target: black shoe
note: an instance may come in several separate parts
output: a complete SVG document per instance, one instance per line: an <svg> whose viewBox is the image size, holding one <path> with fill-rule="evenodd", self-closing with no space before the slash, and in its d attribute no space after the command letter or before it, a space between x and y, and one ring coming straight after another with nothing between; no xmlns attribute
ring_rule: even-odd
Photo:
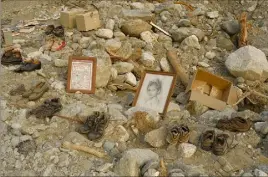
<svg viewBox="0 0 268 177"><path fill-rule="evenodd" d="M53 34L58 37L64 37L64 30L63 26L59 26L53 29Z"/></svg>
<svg viewBox="0 0 268 177"><path fill-rule="evenodd" d="M20 51L15 50L12 48L8 50L4 53L2 58L1 59L1 64L4 65L8 66L9 65L18 65L22 63L22 57Z"/></svg>
<svg viewBox="0 0 268 177"><path fill-rule="evenodd" d="M22 63L22 65L18 68L14 70L14 72L19 73L24 72L24 71L28 72L41 69L41 62L38 60L29 60L31 61L26 61Z"/></svg>
<svg viewBox="0 0 268 177"><path fill-rule="evenodd" d="M52 34L54 29L55 29L54 25L48 25L45 30L45 34L48 35Z"/></svg>

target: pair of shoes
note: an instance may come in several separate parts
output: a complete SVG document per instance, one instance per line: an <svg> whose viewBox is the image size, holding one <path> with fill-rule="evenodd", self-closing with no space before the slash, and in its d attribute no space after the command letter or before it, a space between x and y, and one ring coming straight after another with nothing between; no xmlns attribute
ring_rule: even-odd
<svg viewBox="0 0 268 177"><path fill-rule="evenodd" d="M23 93L22 97L27 98L31 101L33 101L39 99L41 97L42 97L43 94L49 90L49 85L45 82L39 82L38 84L27 91Z"/></svg>
<svg viewBox="0 0 268 177"><path fill-rule="evenodd" d="M83 126L78 129L78 132L82 134L86 134L88 135L88 139L92 141L94 140L98 140L102 138L104 134L105 129L108 125L108 120L109 120L108 116L104 113L100 112L94 112L93 115L89 116Z"/></svg>
<svg viewBox="0 0 268 177"><path fill-rule="evenodd" d="M48 117L51 118L54 114L62 109L62 106L60 102L59 98L52 98L54 99L49 99L45 101L44 102L43 104L35 108L28 112L28 115L34 115L38 118L44 118Z"/></svg>
<svg viewBox="0 0 268 177"><path fill-rule="evenodd" d="M12 96L16 95L20 95L24 93L26 90L24 84L20 84L20 85L10 91L9 94Z"/></svg>
<svg viewBox="0 0 268 177"><path fill-rule="evenodd" d="M45 30L45 34L48 35L53 34L58 37L63 37L64 35L64 30L63 26L59 26L55 27L54 25L48 25L46 29Z"/></svg>
<svg viewBox="0 0 268 177"><path fill-rule="evenodd" d="M168 132L167 134L166 141L170 144L185 143L189 141L190 131L187 125L181 124L183 125L173 125L168 128Z"/></svg>
<svg viewBox="0 0 268 177"><path fill-rule="evenodd" d="M51 37L46 38L46 41L44 46L43 47L45 50L58 51L62 49L66 46L66 42L62 39L53 37L49 36Z"/></svg>
<svg viewBox="0 0 268 177"><path fill-rule="evenodd" d="M208 151L212 150L212 152L216 155L221 156L219 155L224 155L227 151L228 146L227 141L227 140L229 137L229 135L225 134L220 134L216 135L215 131L211 130L207 130L209 131L204 132L201 138L201 148L204 150Z"/></svg>
<svg viewBox="0 0 268 177"><path fill-rule="evenodd" d="M32 60L27 60L22 63L20 67L14 70L14 72L19 73L24 72L24 71L28 72L41 69L41 62L39 60L35 59L30 59Z"/></svg>
<svg viewBox="0 0 268 177"><path fill-rule="evenodd" d="M8 66L9 65L17 65L21 64L23 60L22 61L22 56L20 51L12 47L7 49L6 50L3 55L1 60L1 64L4 65Z"/></svg>
<svg viewBox="0 0 268 177"><path fill-rule="evenodd" d="M216 127L219 129L224 130L228 130L234 132L245 132L249 130L253 124L251 120L242 118L240 117L234 117L236 118L226 119L222 119L217 122Z"/></svg>

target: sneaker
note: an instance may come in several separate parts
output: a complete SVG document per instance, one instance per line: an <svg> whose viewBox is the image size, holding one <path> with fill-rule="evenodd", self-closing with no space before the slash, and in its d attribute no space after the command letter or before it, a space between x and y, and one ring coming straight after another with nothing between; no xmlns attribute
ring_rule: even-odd
<svg viewBox="0 0 268 177"><path fill-rule="evenodd" d="M179 142L180 143L185 143L189 141L190 131L187 125L174 125L169 128L166 140L169 144L175 144Z"/></svg>
<svg viewBox="0 0 268 177"><path fill-rule="evenodd" d="M17 73L26 72L24 71L28 72L37 70L41 69L41 62L39 60L35 59L31 59L31 60L24 61L19 68L18 68L13 71Z"/></svg>
<svg viewBox="0 0 268 177"><path fill-rule="evenodd" d="M234 132L244 132L248 131L251 127L253 123L252 122L251 120L242 118L240 117L234 117L236 118L228 119L222 119L217 122L216 126L218 129L227 130Z"/></svg>
<svg viewBox="0 0 268 177"><path fill-rule="evenodd" d="M212 149L214 140L215 140L215 131L211 130L207 130L209 131L204 132L201 138L201 147L203 150L210 151Z"/></svg>
<svg viewBox="0 0 268 177"><path fill-rule="evenodd" d="M224 155L227 151L228 146L227 141L227 140L229 137L229 135L225 134L220 134L216 136L214 141L213 144L212 150L214 154L219 156Z"/></svg>

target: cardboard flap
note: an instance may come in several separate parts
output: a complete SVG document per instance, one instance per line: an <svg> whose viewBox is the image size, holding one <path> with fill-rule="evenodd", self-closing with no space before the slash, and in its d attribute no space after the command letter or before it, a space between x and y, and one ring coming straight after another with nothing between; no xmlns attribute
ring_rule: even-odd
<svg viewBox="0 0 268 177"><path fill-rule="evenodd" d="M238 100L238 95L237 94L238 88L233 86L232 85L228 99L227 104L231 105L235 104Z"/></svg>

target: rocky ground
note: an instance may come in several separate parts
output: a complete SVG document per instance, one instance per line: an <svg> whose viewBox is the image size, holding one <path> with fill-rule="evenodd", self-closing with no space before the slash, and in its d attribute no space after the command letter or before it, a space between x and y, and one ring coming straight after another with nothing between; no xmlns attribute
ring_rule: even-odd
<svg viewBox="0 0 268 177"><path fill-rule="evenodd" d="M14 30L14 45L21 48L24 58L37 57L42 63L42 69L37 71L19 74L11 71L17 67L1 67L1 83L0 160L0 176L61 176L65 175L80 176L123 176L136 175L140 173L144 176L159 176L158 164L153 164L142 167L150 161L157 161L163 157L169 176L203 176L207 175L220 176L268 176L268 113L267 106L260 105L257 111L252 106L244 107L239 104L239 111L229 106L223 111L210 110L205 106L194 102L186 103L182 93L186 90L179 81L176 86L167 114L164 118L159 120L159 115L153 112L148 113L152 119L157 125L154 130L146 129L129 124L133 118L132 112L138 111L129 106L135 94L129 88L135 89L140 79L139 67L160 71L172 71L167 59L166 51L174 46L177 50L181 65L191 76L197 67L202 67L233 82L236 86L242 89L246 87L255 85L260 77L268 78L265 61L261 66L256 64L255 70L262 71L253 78L249 78L247 74L236 68L237 61L225 66L225 61L231 58L231 53L237 52L237 47L234 38L239 32L239 26L236 20L243 10L248 12L249 34L249 44L257 48L247 48L242 50L250 56L245 58L245 62L257 55L263 58L268 55L268 41L267 37L268 29L268 1L249 1L245 0L219 1L215 0L195 1L186 1L194 7L194 11L190 11L182 5L176 4L170 1L160 3L156 2L106 1L87 1L63 0L58 2L46 1L2 1L2 11L1 22L2 28L10 28ZM92 3L98 8L102 24L101 29L85 32L80 32L75 29L65 29L65 38L68 45L60 51L52 52L44 49L44 30L46 25L53 24L58 25L60 11L66 8L79 7L88 8ZM111 119L103 137L99 142L89 141L87 137L76 132L79 124L55 116L44 120L38 119L34 116L26 117L26 111L42 104L44 99L59 97L63 105L63 110L58 114L70 117L79 117L83 119L95 111L104 111L111 115ZM200 148L199 136L207 129L214 129L218 133L223 132L215 127L217 120L227 117L233 117L238 115L248 119L265 121L256 123L247 133L233 133L225 131L230 137L231 147L225 155L217 156ZM91 95L78 93L73 94L65 92L68 59L69 55L92 55L96 57L98 62L97 70L96 95ZM191 133L189 142L176 146L168 145L165 139L166 130L165 126L173 119L189 126ZM19 96L11 96L8 92L23 83L28 89L43 79L50 84L50 90L43 95L38 101L29 101ZM98 151L106 153L108 158L98 158L87 153L61 148L64 140L97 149ZM106 51L110 51L117 49L116 55L133 60L138 60L139 65L135 66L130 62L113 62ZM20 23L38 20L34 30L28 33L19 32L22 27ZM153 28L146 22L139 19L150 20L171 34L170 37ZM261 81L260 87L264 94L268 94L268 84ZM139 13L131 13L130 9L139 9ZM240 75L235 74L237 70Z"/></svg>

